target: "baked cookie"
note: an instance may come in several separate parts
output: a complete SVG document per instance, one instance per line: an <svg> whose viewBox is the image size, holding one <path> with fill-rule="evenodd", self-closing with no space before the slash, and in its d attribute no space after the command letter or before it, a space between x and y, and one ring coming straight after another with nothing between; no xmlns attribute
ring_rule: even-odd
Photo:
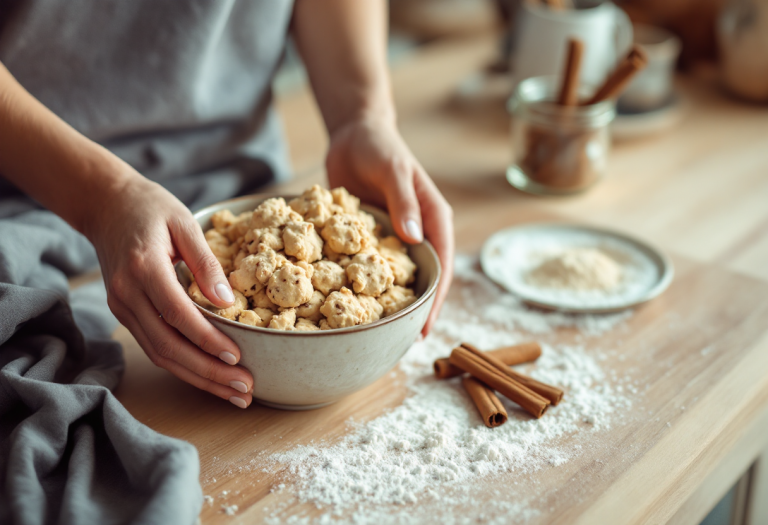
<svg viewBox="0 0 768 525"><path fill-rule="evenodd" d="M239 314L238 321L239 322L247 325L261 327L267 327L269 323L275 314L272 310L261 308L256 308L252 310L244 310Z"/></svg>
<svg viewBox="0 0 768 525"><path fill-rule="evenodd" d="M322 260L317 262L313 263L314 273L311 279L313 287L327 296L330 292L339 290L348 283L345 269L336 263L328 260Z"/></svg>
<svg viewBox="0 0 768 525"><path fill-rule="evenodd" d="M297 222L302 220L302 217L288 206L283 198L270 198L260 204L252 213L250 225L253 229L280 227L291 221Z"/></svg>
<svg viewBox="0 0 768 525"><path fill-rule="evenodd" d="M298 318L293 328L297 331L318 331L321 329L315 323L308 319L304 318Z"/></svg>
<svg viewBox="0 0 768 525"><path fill-rule="evenodd" d="M188 294L191 299L200 306L209 310L215 308L215 307L204 295L199 287L198 282L197 284L194 280L190 285L188 289Z"/></svg>
<svg viewBox="0 0 768 525"><path fill-rule="evenodd" d="M326 317L327 323L330 328L343 328L362 324L365 315L365 311L357 298L348 288L344 287L339 291L332 292L326 299L320 310L322 314Z"/></svg>
<svg viewBox="0 0 768 525"><path fill-rule="evenodd" d="M252 212L244 212L235 217L229 210L222 210L211 215L211 221L215 229L228 238L231 242L235 242L239 238L244 236L250 227L251 218Z"/></svg>
<svg viewBox="0 0 768 525"><path fill-rule="evenodd" d="M331 194L333 199L333 203L341 207L345 214L356 214L359 210L360 202L359 198L353 196L343 187L338 187L331 190Z"/></svg>
<svg viewBox="0 0 768 525"><path fill-rule="evenodd" d="M232 259L234 246L230 243L228 238L215 229L210 229L205 234L206 241L209 247L221 266L225 274L228 274L233 268L233 261Z"/></svg>
<svg viewBox="0 0 768 525"><path fill-rule="evenodd" d="M264 228L252 229L247 232L244 238L244 244L247 248L249 253L257 253L261 244L265 245L275 251L283 250L284 246L282 234L279 227L268 227Z"/></svg>
<svg viewBox="0 0 768 525"><path fill-rule="evenodd" d="M376 298L362 294L358 294L357 298L364 310L364 316L362 324L368 324L380 319L383 311L383 306L378 302Z"/></svg>
<svg viewBox="0 0 768 525"><path fill-rule="evenodd" d="M328 260L338 264L339 265L344 268L351 262L352 257L346 254L339 253L331 249L327 241L324 245L323 250L324 260Z"/></svg>
<svg viewBox="0 0 768 525"><path fill-rule="evenodd" d="M378 250L381 255L388 263L394 275L394 284L400 286L404 286L414 281L416 266L407 254L406 248L399 239L393 236L390 236L380 240Z"/></svg>
<svg viewBox="0 0 768 525"><path fill-rule="evenodd" d="M393 273L388 263L382 256L377 253L357 254L346 269L347 276L352 285L355 292L361 294L377 297L387 290L393 284L394 278Z"/></svg>
<svg viewBox="0 0 768 525"><path fill-rule="evenodd" d="M393 314L407 307L416 301L416 297L413 290L395 284L384 293L378 297L378 301L383 308L383 314L385 317Z"/></svg>
<svg viewBox="0 0 768 525"><path fill-rule="evenodd" d="M322 237L333 251L341 254L345 254L349 255L357 253L370 242L370 234L366 226L363 222L357 215L345 214L339 214L331 217L325 224L321 232Z"/></svg>
<svg viewBox="0 0 768 525"><path fill-rule="evenodd" d="M267 295L266 287L264 287L255 294L249 297L249 301L254 310L258 310L259 308L268 309L273 311L277 311L279 307L271 301Z"/></svg>
<svg viewBox="0 0 768 525"><path fill-rule="evenodd" d="M318 326L319 329L325 331L323 330L328 330L332 329L329 325L327 319L324 318L319 321Z"/></svg>
<svg viewBox="0 0 768 525"><path fill-rule="evenodd" d="M273 316L268 324L268 328L282 330L292 331L296 322L296 311L292 308L281 311L278 315Z"/></svg>
<svg viewBox="0 0 768 525"><path fill-rule="evenodd" d="M271 276L267 285L267 295L272 302L283 308L294 308L310 300L314 290L311 281L303 268L290 263L286 263L275 271Z"/></svg>
<svg viewBox="0 0 768 525"><path fill-rule="evenodd" d="M305 272L310 280L313 278L314 272L314 266L306 261L300 260L294 260L290 261L297 266L305 270Z"/></svg>
<svg viewBox="0 0 768 525"><path fill-rule="evenodd" d="M297 317L308 319L317 323L322 318L322 314L319 312L321 307L325 301L326 297L322 292L315 290L309 300L296 308Z"/></svg>
<svg viewBox="0 0 768 525"><path fill-rule="evenodd" d="M312 187L305 191L298 197L291 200L288 204L293 210L302 215L306 215L311 209L317 205L322 205L329 207L333 202L332 194L327 190L317 185L313 185Z"/></svg>
<svg viewBox="0 0 768 525"><path fill-rule="evenodd" d="M236 290L233 290L235 298L234 304L228 308L218 309L215 308L211 309L212 312L225 318L235 321L240 313L244 310L248 308L248 300L243 294Z"/></svg>
<svg viewBox="0 0 768 525"><path fill-rule="evenodd" d="M321 259L322 255L323 241L315 230L314 225L308 222L295 222L291 221L286 224L283 230L282 236L286 254L307 262L311 263Z"/></svg>

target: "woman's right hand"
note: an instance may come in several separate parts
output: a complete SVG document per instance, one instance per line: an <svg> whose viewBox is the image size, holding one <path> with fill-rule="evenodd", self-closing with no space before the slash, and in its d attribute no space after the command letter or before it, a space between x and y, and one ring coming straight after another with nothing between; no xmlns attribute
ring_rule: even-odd
<svg viewBox="0 0 768 525"><path fill-rule="evenodd" d="M83 226L83 231L96 248L107 288L109 307L118 319L132 334L153 363L167 370L180 379L245 409L252 402L253 377L244 367L236 366L240 359L240 351L236 344L211 324L198 310L177 279L173 264L179 260L185 261L205 296L217 307L227 307L233 303L234 296L220 265L208 246L202 231L189 210L169 192L125 166L130 175L121 178L121 183L113 187L89 215L89 224Z"/></svg>

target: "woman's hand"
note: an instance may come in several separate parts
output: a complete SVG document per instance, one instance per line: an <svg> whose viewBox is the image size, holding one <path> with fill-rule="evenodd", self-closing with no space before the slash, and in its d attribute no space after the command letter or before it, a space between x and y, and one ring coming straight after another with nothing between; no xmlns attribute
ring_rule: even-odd
<svg viewBox="0 0 768 525"><path fill-rule="evenodd" d="M438 254L442 267L442 272L433 308L422 333L426 335L434 324L452 279L454 250L453 213L450 206L405 144L394 124L385 119L360 119L340 127L332 135L326 166L331 187L344 186L350 192L365 201L388 209L397 235L406 242L411 244L421 242L425 236L433 245Z"/></svg>
<svg viewBox="0 0 768 525"><path fill-rule="evenodd" d="M211 324L197 309L176 278L173 263L180 259L186 262L205 296L216 306L225 307L232 305L234 296L220 265L210 250L202 232L189 210L165 189L134 172L113 193L103 199L104 205L91 216L91 222L82 228L96 248L107 287L109 307L118 319L133 335L154 364L167 370L182 380L244 408L251 404L253 379L249 372L236 364L240 359L240 352L236 344Z"/></svg>

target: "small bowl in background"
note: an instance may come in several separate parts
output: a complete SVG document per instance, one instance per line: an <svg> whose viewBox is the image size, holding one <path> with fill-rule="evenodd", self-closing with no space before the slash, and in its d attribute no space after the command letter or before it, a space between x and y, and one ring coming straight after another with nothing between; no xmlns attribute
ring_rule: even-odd
<svg viewBox="0 0 768 525"><path fill-rule="evenodd" d="M254 378L253 396L255 401L274 408L294 410L314 409L330 404L369 385L393 368L420 334L432 307L441 270L437 255L429 242L425 241L421 244L408 246L409 254L418 267L414 289L418 299L410 306L392 315L370 324L334 330L307 332L277 330L244 325L221 317L197 305L199 309L210 322L234 341L241 350L240 364L250 371ZM210 217L217 211L228 209L236 215L255 208L272 195L253 195L221 202L198 211L194 216L204 231L211 227ZM385 213L373 207L362 206L363 210L373 215L388 235L392 233L391 223ZM177 263L176 270L180 282L186 289L191 281L191 274L185 263Z"/></svg>

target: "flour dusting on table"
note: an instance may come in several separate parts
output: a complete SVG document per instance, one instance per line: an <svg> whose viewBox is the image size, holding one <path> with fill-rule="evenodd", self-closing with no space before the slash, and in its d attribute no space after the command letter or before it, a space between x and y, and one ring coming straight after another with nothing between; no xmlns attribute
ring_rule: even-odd
<svg viewBox="0 0 768 525"><path fill-rule="evenodd" d="M595 336L617 328L631 313L607 316L580 316L531 310L496 286L479 272L475 258L462 256L457 259L456 278L449 299L431 335L413 346L399 366L406 375L410 394L401 405L365 424L350 421L350 433L338 442L303 446L269 457L267 471L280 471L280 480L292 489L299 502L314 504L324 512L320 518L281 515L288 502L271 508L274 523L348 522L365 524L396 523L417 523L424 520L459 523L479 519L485 522L525 521L536 517L538 510L515 497L515 485L500 486L499 496L479 505L473 494L473 482L508 472L521 475L564 465L580 453L582 446L577 439L564 442L561 438L606 430L632 403L621 394L622 389L598 365L604 355L583 337L581 344L543 345L543 353L536 363L518 368L539 380L565 389L565 399L537 421L503 398L510 419L505 425L492 429L485 427L457 378L445 381L435 380L431 372L434 359L446 356L459 341L468 341L485 350L532 339L531 334L552 334L560 328L576 328L583 334ZM452 511L458 507L472 510L464 521Z"/></svg>

